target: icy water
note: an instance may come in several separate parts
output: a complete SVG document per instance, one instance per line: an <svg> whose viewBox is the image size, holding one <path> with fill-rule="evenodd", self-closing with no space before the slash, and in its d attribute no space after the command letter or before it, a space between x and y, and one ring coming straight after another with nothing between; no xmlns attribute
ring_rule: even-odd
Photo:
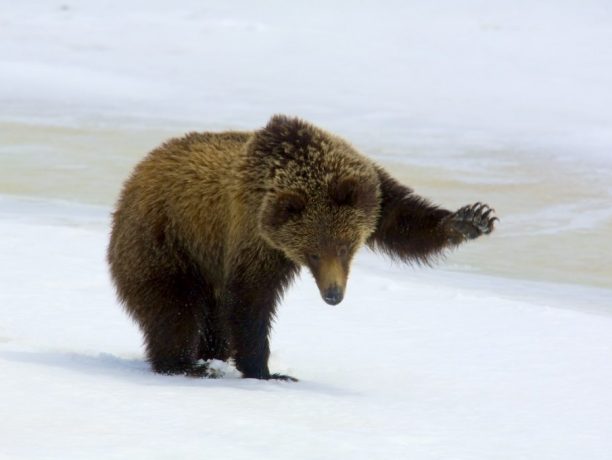
<svg viewBox="0 0 612 460"><path fill-rule="evenodd" d="M438 152L431 156L420 147L381 147L372 142L369 146L355 144L387 167L399 179L433 201L451 209L476 201L485 201L495 207L501 220L494 235L463 247L449 256L442 265L446 269L494 274L523 279L612 287L612 184L609 170L590 164L562 161L552 156L478 147L462 147L450 155ZM166 139L183 133L186 129L91 127L56 127L4 122L0 127L0 194L65 200L111 207L118 196L121 185L134 165L150 150Z"/></svg>

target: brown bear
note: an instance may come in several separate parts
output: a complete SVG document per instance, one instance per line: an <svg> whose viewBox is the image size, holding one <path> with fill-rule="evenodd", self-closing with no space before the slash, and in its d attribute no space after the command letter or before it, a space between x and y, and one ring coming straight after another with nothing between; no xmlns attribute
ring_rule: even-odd
<svg viewBox="0 0 612 460"><path fill-rule="evenodd" d="M285 289L303 266L311 271L324 301L335 306L343 299L351 261L357 250L365 244L403 261L427 262L443 250L492 231L496 220L490 207L479 203L463 207L456 212L440 209L395 180L379 166L356 151L348 142L299 119L275 115L263 129L253 132L191 133L180 139L172 139L150 153L136 168L125 184L115 212L107 258L120 299L144 332L147 356L156 373L213 376L205 361L234 359L236 367L246 377L262 379L294 379L268 371L269 335L276 307Z"/></svg>

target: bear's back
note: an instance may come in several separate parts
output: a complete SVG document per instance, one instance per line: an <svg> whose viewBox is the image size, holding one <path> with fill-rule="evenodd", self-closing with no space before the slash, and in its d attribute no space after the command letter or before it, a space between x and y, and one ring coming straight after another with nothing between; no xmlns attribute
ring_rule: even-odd
<svg viewBox="0 0 612 460"><path fill-rule="evenodd" d="M195 200L202 200L210 204L218 200L219 195L232 180L245 145L253 134L247 132L201 133L193 132L182 137L169 140L148 154L137 166L125 185L123 195L126 196L131 194L144 205L154 206L164 203L169 210L175 210L179 207L194 208L191 202Z"/></svg>
<svg viewBox="0 0 612 460"><path fill-rule="evenodd" d="M230 218L228 213L232 206L231 189L235 188L237 167L244 155L246 145L253 133L243 132L206 133L190 133L180 138L171 139L147 155L136 167L132 175L125 183L115 216L115 226L128 226L123 233L119 227L117 233L126 235L121 245L126 249L137 240L142 241L145 233L151 232L154 240L173 244L177 243L202 264L209 267L222 263L224 249Z"/></svg>

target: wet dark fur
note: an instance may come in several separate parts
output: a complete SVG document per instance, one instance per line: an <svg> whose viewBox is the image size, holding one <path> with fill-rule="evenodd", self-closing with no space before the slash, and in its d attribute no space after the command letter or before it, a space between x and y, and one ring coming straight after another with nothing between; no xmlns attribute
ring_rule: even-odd
<svg viewBox="0 0 612 460"><path fill-rule="evenodd" d="M454 213L433 205L390 177L384 170L354 150L347 142L298 119L275 115L264 129L255 132L195 133L165 143L141 162L125 185L114 215L108 259L119 297L144 333L147 355L156 373L208 375L206 366L196 364L198 360L233 358L244 376L263 379L288 377L269 373L268 364L270 327L278 301L302 266L309 268L323 294L330 286L343 291L353 254L364 244L405 261L426 262L446 248L491 231L495 220L487 206L470 206Z"/></svg>

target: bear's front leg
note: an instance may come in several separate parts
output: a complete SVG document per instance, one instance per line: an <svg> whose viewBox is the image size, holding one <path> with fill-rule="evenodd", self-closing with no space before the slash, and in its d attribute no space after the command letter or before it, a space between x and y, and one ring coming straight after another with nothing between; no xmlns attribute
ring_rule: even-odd
<svg viewBox="0 0 612 460"><path fill-rule="evenodd" d="M380 214L376 229L366 243L375 250L381 250L394 257L407 262L415 261L428 264L447 248L456 246L468 240L493 231L496 217L492 216L494 210L480 203L463 207L455 212L444 209L415 194L411 189L399 183L381 168L378 168L381 194Z"/></svg>
<svg viewBox="0 0 612 460"><path fill-rule="evenodd" d="M270 375L268 361L270 353L269 344L269 333L272 314L269 310L270 306L236 304L233 309L231 325L235 364L238 370L242 373L244 378L269 379ZM262 307L269 311L261 311Z"/></svg>
<svg viewBox="0 0 612 460"><path fill-rule="evenodd" d="M260 304L256 303L244 304L239 302L234 305L231 323L234 352L234 359L238 370L242 373L244 378L253 378L266 380L273 379L289 381L298 381L293 377L276 373L271 374L268 365L268 361L270 353L269 340L270 327L274 311L274 305L267 303Z"/></svg>
<svg viewBox="0 0 612 460"><path fill-rule="evenodd" d="M248 266L237 267L233 272L237 273L227 287L226 298L226 310L231 331L232 350L237 369L242 373L244 378L271 379L298 381L294 377L278 374L271 374L268 367L268 361L270 353L269 340L269 334L277 303L281 296L283 290L292 279L298 268L289 262L278 263L275 259L268 259L266 264L260 267ZM253 257L245 260L254 261Z"/></svg>

